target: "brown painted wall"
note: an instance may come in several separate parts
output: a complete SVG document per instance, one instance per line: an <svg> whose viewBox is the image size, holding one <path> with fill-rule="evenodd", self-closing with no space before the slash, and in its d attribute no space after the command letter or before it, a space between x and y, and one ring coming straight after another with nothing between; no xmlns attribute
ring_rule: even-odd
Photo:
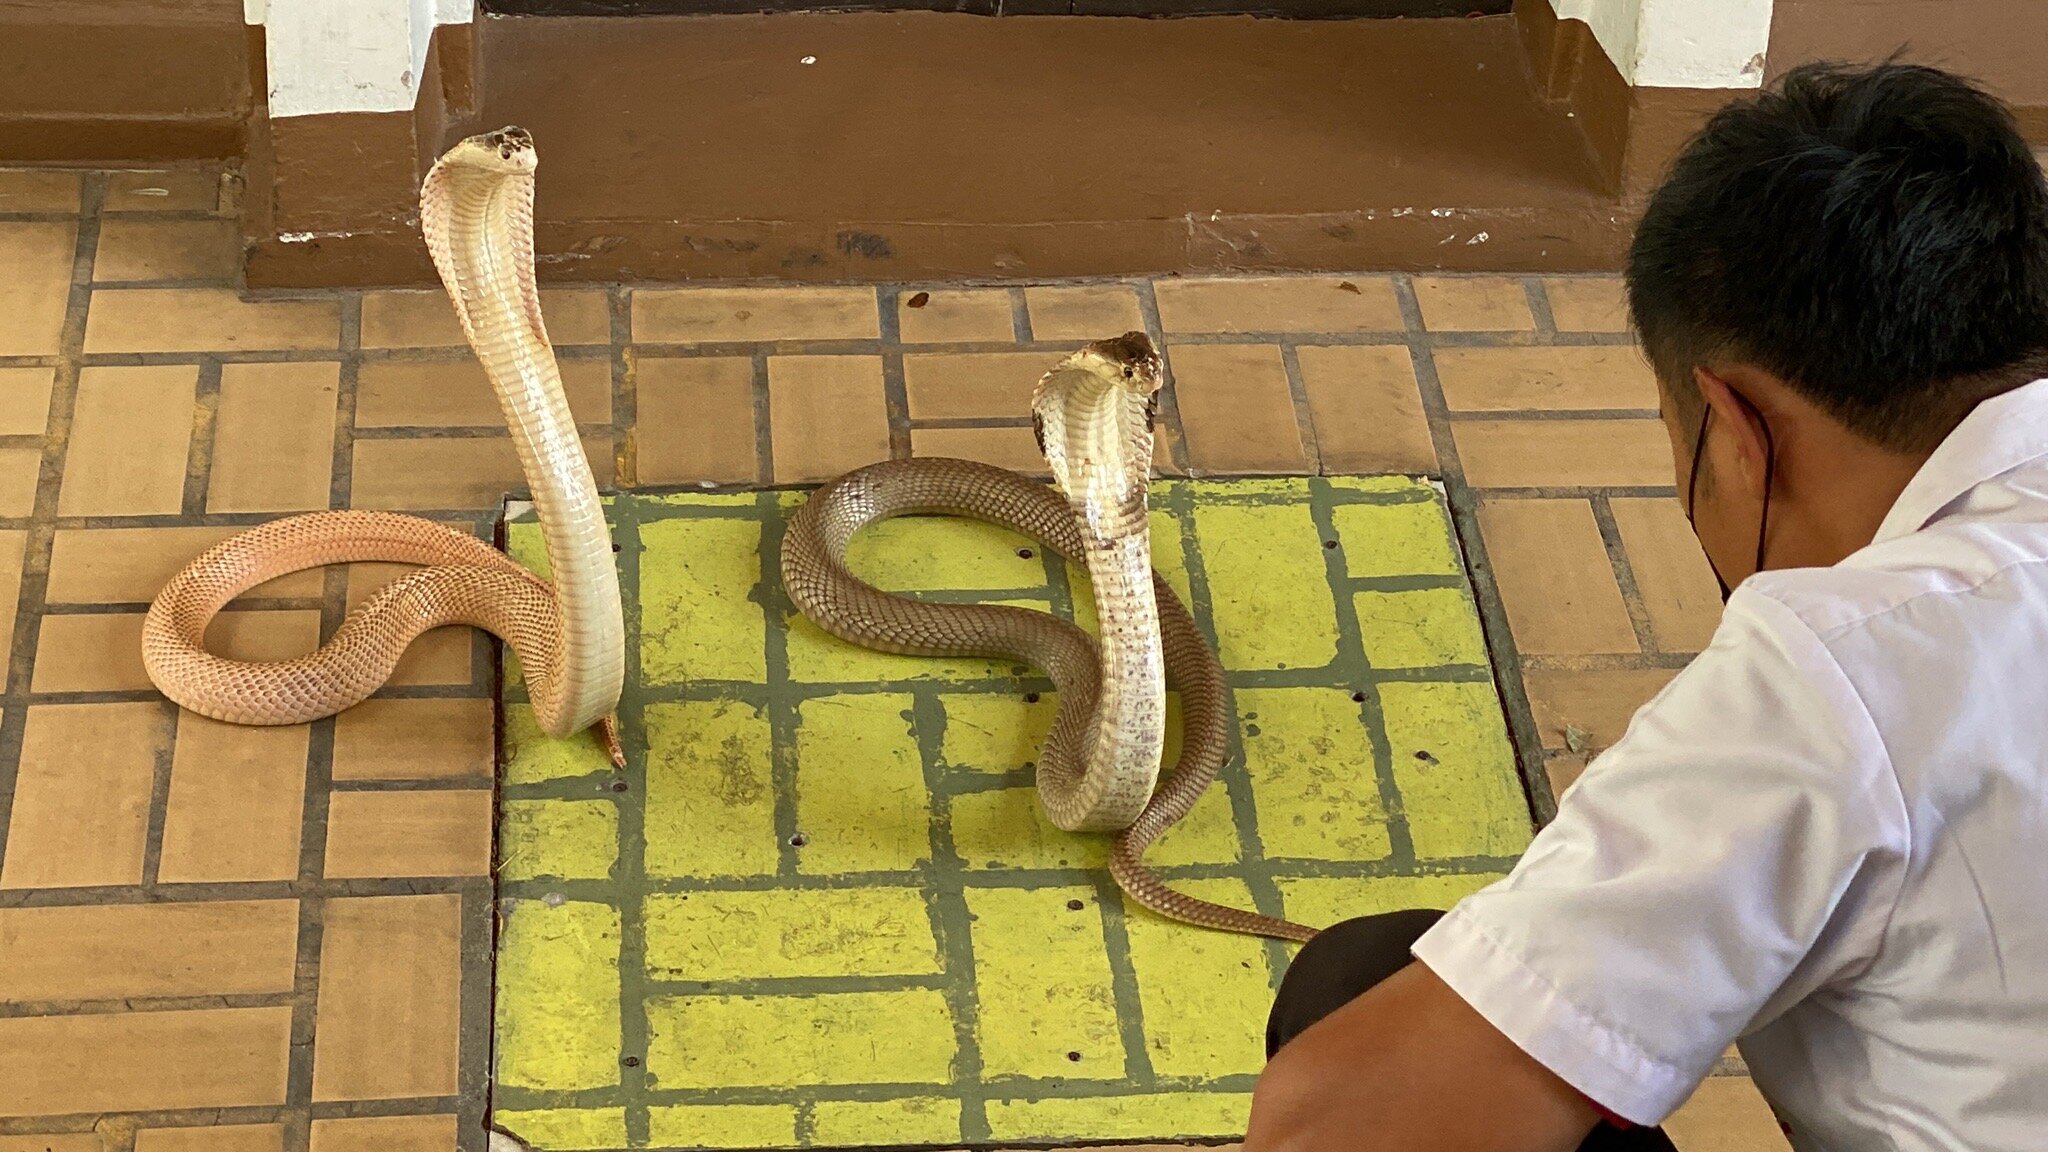
<svg viewBox="0 0 2048 1152"><path fill-rule="evenodd" d="M1796 64L1821 59L1860 61L1882 58L1904 47L1908 59L1944 67L1974 77L2015 107L2036 142L2048 142L2048 3L2043 0L1776 0L1766 79L1774 79Z"/></svg>
<svg viewBox="0 0 2048 1152"><path fill-rule="evenodd" d="M240 0L0 0L0 161L121 161L195 157L224 158L240 154L243 125L252 106L246 38Z"/></svg>

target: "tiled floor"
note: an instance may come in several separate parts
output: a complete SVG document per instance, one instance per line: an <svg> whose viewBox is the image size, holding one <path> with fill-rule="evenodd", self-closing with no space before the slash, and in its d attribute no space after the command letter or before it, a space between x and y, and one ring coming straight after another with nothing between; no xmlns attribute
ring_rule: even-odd
<svg viewBox="0 0 2048 1152"><path fill-rule="evenodd" d="M231 187L203 172L0 175L0 559L12 628L0 734L0 1152L437 1152L478 1148L488 1047L492 758L490 646L458 631L423 639L380 698L337 719L297 729L248 730L181 716L151 690L138 660L140 613L168 575L213 539L281 512L346 505L413 509L484 534L517 476L509 444L436 294L336 292L248 302L232 289ZM889 454L965 454L1036 471L1022 402L1050 356L1082 339L1142 326L1164 340L1173 366L1161 470L1198 474L1417 471L1441 475L1486 611L1510 719L1535 778L1560 786L1701 643L1719 603L1679 513L1649 377L1624 335L1616 285L1607 281L1361 276L970 289L933 284L874 289L567 288L543 296L600 482L628 486L812 481ZM277 580L220 622L217 648L257 659L304 650L390 572L369 566ZM1672 1126L1687 1152L1780 1147L1744 1080L1716 1079Z"/></svg>
<svg viewBox="0 0 2048 1152"><path fill-rule="evenodd" d="M1107 869L1108 836L1062 834L1041 815L1033 764L1058 702L1053 683L1011 661L898 657L838 642L796 612L775 573L785 527L803 491L616 496L609 509L624 595L628 673L619 716L628 765L617 772L594 741L541 741L511 669L497 873L500 885L493 1123L543 1152L625 1148L1011 1144L1233 1138L1243 1133L1270 1003L1291 948L1174 925L1123 898ZM1500 877L1529 843L1532 819L1441 491L1427 480L1382 476L1159 481L1151 494L1154 564L1217 645L1237 710L1224 775L1148 856L1163 878L1185 891L1311 924L1455 899ZM1023 537L969 521L916 518L882 524L854 541L852 569L878 586L949 602L1021 604L1097 627L1086 577ZM510 551L539 568L546 555L529 511L509 527Z"/></svg>

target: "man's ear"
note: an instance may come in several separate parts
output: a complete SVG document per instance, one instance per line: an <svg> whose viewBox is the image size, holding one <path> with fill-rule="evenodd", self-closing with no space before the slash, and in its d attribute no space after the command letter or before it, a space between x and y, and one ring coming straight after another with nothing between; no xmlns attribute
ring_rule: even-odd
<svg viewBox="0 0 2048 1152"><path fill-rule="evenodd" d="M1733 440L1742 483L1751 497L1760 500L1764 497L1769 450L1768 430L1759 409L1728 380L1705 367L1696 367L1695 381L1715 423Z"/></svg>

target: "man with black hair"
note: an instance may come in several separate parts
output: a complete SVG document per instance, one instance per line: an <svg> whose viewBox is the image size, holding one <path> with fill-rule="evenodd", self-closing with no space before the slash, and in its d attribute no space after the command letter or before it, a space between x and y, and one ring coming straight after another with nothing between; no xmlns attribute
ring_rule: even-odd
<svg viewBox="0 0 2048 1152"><path fill-rule="evenodd" d="M1657 1129L1736 1043L1800 1152L1961 1149L1996 1152L2048 1147L2048 186L2009 113L1957 77L1894 63L1863 70L1811 65L1718 114L1683 152L1639 224L1626 269L1632 318L1659 381L1680 496L1725 592L1726 610L1715 639L1587 770L1510 876L1451 910L1346 921L1304 947L1282 985L1267 1038L1273 1058L1257 1089L1246 1152L1521 1152L1672 1147Z"/></svg>

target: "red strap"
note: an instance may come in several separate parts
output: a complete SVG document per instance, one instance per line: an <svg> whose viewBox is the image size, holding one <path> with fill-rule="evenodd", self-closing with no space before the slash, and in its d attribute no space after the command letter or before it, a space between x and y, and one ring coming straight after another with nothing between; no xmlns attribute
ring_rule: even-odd
<svg viewBox="0 0 2048 1152"><path fill-rule="evenodd" d="M1627 1130L1636 1126L1632 1123L1616 1115L1588 1097L1588 1103L1592 1106L1603 1122L1612 1127L1622 1130Z"/></svg>

